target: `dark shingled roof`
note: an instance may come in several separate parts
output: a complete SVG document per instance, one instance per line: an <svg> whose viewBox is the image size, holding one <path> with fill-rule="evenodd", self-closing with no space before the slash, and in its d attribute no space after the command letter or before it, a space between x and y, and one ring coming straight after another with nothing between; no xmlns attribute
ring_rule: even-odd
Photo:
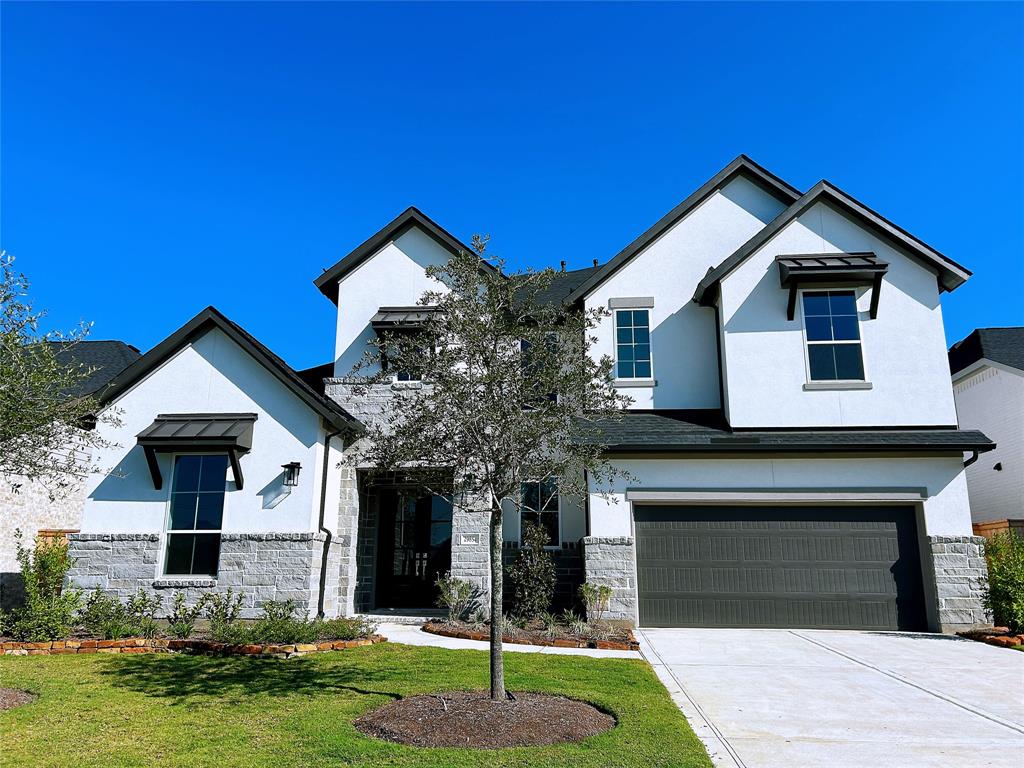
<svg viewBox="0 0 1024 768"><path fill-rule="evenodd" d="M551 284L546 290L538 293L536 299L539 304L565 303L570 295L581 285L602 268L598 266L563 272L556 272Z"/></svg>
<svg viewBox="0 0 1024 768"><path fill-rule="evenodd" d="M984 328L976 329L964 339L954 344L949 351L950 372L954 374L983 358L1015 368L1024 370L1024 327L1005 327L1003 328Z"/></svg>
<svg viewBox="0 0 1024 768"><path fill-rule="evenodd" d="M124 342L116 340L84 340L77 342L48 342L55 348L54 354L58 362L69 367L74 366L92 370L89 374L78 381L76 385L64 393L70 397L82 397L95 394L132 363L141 356L138 349Z"/></svg>
<svg viewBox="0 0 1024 768"><path fill-rule="evenodd" d="M589 440L606 444L608 452L859 452L898 451L931 452L986 451L996 447L981 431L944 428L930 429L913 428L887 429L819 429L731 431L727 428L721 412L717 410L691 411L630 411L618 419L596 420L588 424Z"/></svg>

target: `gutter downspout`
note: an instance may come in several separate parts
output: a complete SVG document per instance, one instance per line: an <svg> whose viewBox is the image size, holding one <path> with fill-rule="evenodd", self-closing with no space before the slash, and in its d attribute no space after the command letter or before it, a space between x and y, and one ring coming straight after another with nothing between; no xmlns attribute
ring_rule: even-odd
<svg viewBox="0 0 1024 768"><path fill-rule="evenodd" d="M963 462L963 467L966 468L970 466L974 463L979 459L980 454L978 450L973 450L970 457Z"/></svg>
<svg viewBox="0 0 1024 768"><path fill-rule="evenodd" d="M326 434L324 444L324 456L321 480L318 527L319 531L325 534L325 538L323 547L319 580L317 611L317 617L322 619L324 615L324 607L329 549L332 542L333 535L324 525L325 517L327 485L329 472L330 452L330 446L331 440L341 434L342 430L338 429Z"/></svg>

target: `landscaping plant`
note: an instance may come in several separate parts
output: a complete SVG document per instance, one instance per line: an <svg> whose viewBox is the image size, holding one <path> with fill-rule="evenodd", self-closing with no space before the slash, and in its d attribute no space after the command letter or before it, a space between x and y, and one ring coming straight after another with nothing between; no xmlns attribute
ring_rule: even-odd
<svg viewBox="0 0 1024 768"><path fill-rule="evenodd" d="M81 603L81 592L73 589L63 589L63 582L72 564L66 541L46 541L41 538L37 539L34 548L24 547L21 530L16 530L15 537L19 565L25 593L25 604L12 611L4 622L7 631L14 637L23 641L45 641L67 637L75 624L76 614Z"/></svg>
<svg viewBox="0 0 1024 768"><path fill-rule="evenodd" d="M433 307L415 333L386 332L372 341L370 350L356 370L355 395L369 393L377 385L391 383L396 372L416 372L424 386L396 389L383 418L368 425L366 437L346 459L354 466L372 466L389 473L399 473L472 511L484 512L489 519L490 601L490 687L493 700L506 699L501 635L503 608L503 516L507 507L523 512L523 483L550 483L557 478L559 494L582 497L594 487L606 487L612 476L621 475L606 459L602 430L595 428L595 419L605 424L618 418L631 401L612 387L612 359L591 354L598 323L610 313L602 307L578 309L548 299L558 274L551 270L506 275L501 260L485 259L486 237L474 236L472 253L461 252L444 263L425 268L439 289L425 292L417 304ZM434 469L415 473L409 467Z"/></svg>
<svg viewBox="0 0 1024 768"><path fill-rule="evenodd" d="M158 596L151 596L142 589L123 603L115 597L104 593L97 587L86 600L78 617L79 624L88 634L108 640L116 640L128 637L140 637L151 639L158 634L158 626L155 617L161 606L163 600Z"/></svg>
<svg viewBox="0 0 1024 768"><path fill-rule="evenodd" d="M454 623L466 619L476 607L478 590L472 583L467 580L456 578L449 572L437 578L435 585L438 590L437 605L447 609L449 622Z"/></svg>
<svg viewBox="0 0 1024 768"><path fill-rule="evenodd" d="M584 604L587 620L593 623L602 623L604 615L608 610L613 590L608 586L586 582L579 587L579 595Z"/></svg>
<svg viewBox="0 0 1024 768"><path fill-rule="evenodd" d="M551 552L545 548L550 543L547 529L540 525L524 520L521 532L522 543L515 561L505 569L513 591L513 604L516 615L524 619L533 619L550 609L554 594L556 582L556 568Z"/></svg>
<svg viewBox="0 0 1024 768"><path fill-rule="evenodd" d="M174 593L171 612L168 617L168 634L175 639L187 639L194 633L196 621L206 606L207 596L203 596L191 607L187 605L185 593L179 590Z"/></svg>
<svg viewBox="0 0 1024 768"><path fill-rule="evenodd" d="M1024 632L1024 536L1011 530L994 535L986 541L984 548L988 566L988 587L985 599L986 607L992 611L994 620L997 625L1004 625L1014 632Z"/></svg>
<svg viewBox="0 0 1024 768"><path fill-rule="evenodd" d="M240 616L243 599L242 594L236 595L230 587L223 593L208 593L206 601L206 615L210 624L210 633L213 641L229 643L239 642L237 638L239 629L235 626Z"/></svg>

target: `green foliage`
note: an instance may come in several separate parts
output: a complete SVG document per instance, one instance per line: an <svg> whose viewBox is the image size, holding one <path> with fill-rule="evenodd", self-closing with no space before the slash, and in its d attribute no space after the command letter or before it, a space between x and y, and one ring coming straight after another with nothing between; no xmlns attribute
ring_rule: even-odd
<svg viewBox="0 0 1024 768"><path fill-rule="evenodd" d="M546 547L548 543L548 533L544 527L524 520L521 537L522 543L516 561L507 568L506 573L512 586L514 612L523 618L531 619L549 610L553 599L556 581L556 570L554 560L550 552Z"/></svg>
<svg viewBox="0 0 1024 768"><path fill-rule="evenodd" d="M450 572L438 577L435 584L439 592L437 600L437 606L446 608L448 612L448 621L454 622L466 619L477 607L479 600L479 590L469 581L456 578Z"/></svg>
<svg viewBox="0 0 1024 768"><path fill-rule="evenodd" d="M34 549L23 546L21 530L16 530L15 535L18 559L26 597L25 604L12 612L4 622L7 626L6 631L19 640L28 641L44 641L68 637L74 625L75 616L81 602L81 591L62 588L65 577L72 564L65 541L45 541L37 538Z"/></svg>
<svg viewBox="0 0 1024 768"><path fill-rule="evenodd" d="M584 604L587 620L594 623L603 623L603 618L608 609L612 595L612 589L606 585L598 585L587 581L579 587L579 595Z"/></svg>
<svg viewBox="0 0 1024 768"><path fill-rule="evenodd" d="M88 634L109 640L115 640L127 637L142 637L150 639L158 635L158 627L155 617L161 606L163 600L157 596L150 596L142 589L123 603L115 597L105 594L98 588L90 594L78 616L78 623Z"/></svg>
<svg viewBox="0 0 1024 768"><path fill-rule="evenodd" d="M994 620L997 625L1004 625L1017 632L1024 631L1024 535L1011 531L995 534L985 542L985 550L988 566L988 589L985 600L987 608L992 611Z"/></svg>
<svg viewBox="0 0 1024 768"><path fill-rule="evenodd" d="M240 616L243 599L241 594L236 596L230 587L223 593L211 593L207 595L205 608L207 617L210 623L210 632L212 639L218 642L240 642L234 638L237 632L236 624Z"/></svg>
<svg viewBox="0 0 1024 768"><path fill-rule="evenodd" d="M92 397L68 397L93 370L72 362L70 350L88 334L89 325L83 325L67 334L38 332L46 313L35 310L28 298L29 280L15 270L13 258L0 250L0 477L5 478L16 492L26 480L42 483L52 499L63 495L87 475L92 467L88 459L90 449L107 445L99 430L81 429L93 416L97 405ZM118 419L114 409L107 409L98 418L102 421L116 425ZM39 628L43 632L48 622L43 621Z"/></svg>
<svg viewBox="0 0 1024 768"><path fill-rule="evenodd" d="M203 596L191 607L187 606L185 593L179 590L174 593L171 612L168 617L168 624L167 631L170 636L177 639L187 639L194 633L196 621L206 606L207 596Z"/></svg>
<svg viewBox="0 0 1024 768"><path fill-rule="evenodd" d="M328 620L298 616L298 607L294 600L281 601L269 601L263 604L261 617L251 622L241 622L236 619L211 621L211 635L215 641L233 644L282 644L315 643L327 640L350 640L369 636L377 629L374 623L362 619L342 617ZM226 615L228 608L222 608Z"/></svg>

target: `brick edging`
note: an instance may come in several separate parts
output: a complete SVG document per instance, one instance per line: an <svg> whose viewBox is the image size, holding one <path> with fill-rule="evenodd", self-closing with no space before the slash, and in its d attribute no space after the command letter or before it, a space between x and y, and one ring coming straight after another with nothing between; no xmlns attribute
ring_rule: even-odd
<svg viewBox="0 0 1024 768"><path fill-rule="evenodd" d="M66 640L35 642L4 641L0 646L4 655L59 655L85 653L157 653L180 652L221 656L234 655L280 658L290 658L320 652L341 650L387 642L386 638L380 635L373 635L366 638L344 641L329 641L313 644L266 644L232 645L205 640L182 640L131 638L119 640Z"/></svg>
<svg viewBox="0 0 1024 768"><path fill-rule="evenodd" d="M626 641L604 640L589 641L564 638L550 639L518 639L505 634L502 639L502 644L517 644L569 648L583 648L607 650L640 651L639 644L630 631L630 639ZM490 638L488 632L455 629L431 622L427 622L422 626L422 630L429 633L453 638L488 642Z"/></svg>

